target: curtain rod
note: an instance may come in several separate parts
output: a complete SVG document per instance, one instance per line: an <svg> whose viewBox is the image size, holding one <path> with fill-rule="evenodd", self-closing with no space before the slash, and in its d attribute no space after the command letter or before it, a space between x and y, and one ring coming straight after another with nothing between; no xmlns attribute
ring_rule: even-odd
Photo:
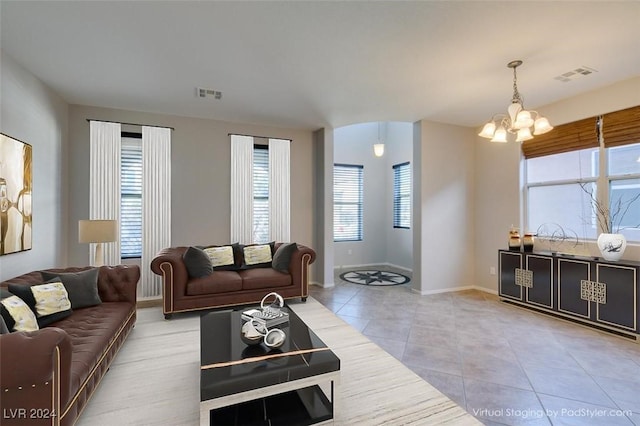
<svg viewBox="0 0 640 426"><path fill-rule="evenodd" d="M116 123L124 125L143 126L152 127L167 128L172 130L176 130L172 127L166 126L160 126L154 125L152 126L144 124L132 123L120 122L116 121L104 120L91 119L87 118L86 121L90 122L91 121L95 121L111 123Z"/></svg>
<svg viewBox="0 0 640 426"><path fill-rule="evenodd" d="M252 135L244 134L232 133L228 133L228 136L236 135L237 136L244 136L257 138L270 139L274 139L287 140L291 142L292 142L292 139L282 138L275 137L269 136Z"/></svg>

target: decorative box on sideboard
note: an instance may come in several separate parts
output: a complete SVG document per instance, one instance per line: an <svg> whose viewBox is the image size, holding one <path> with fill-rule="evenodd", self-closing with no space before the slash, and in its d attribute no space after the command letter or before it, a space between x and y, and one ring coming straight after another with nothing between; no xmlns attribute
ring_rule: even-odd
<svg viewBox="0 0 640 426"><path fill-rule="evenodd" d="M616 262L612 262L597 258L557 254L553 255L547 252L522 252L499 250L499 296L503 301L520 305L534 310L574 321L620 335L638 340L640 332L638 321L640 305L640 262L623 260Z"/></svg>

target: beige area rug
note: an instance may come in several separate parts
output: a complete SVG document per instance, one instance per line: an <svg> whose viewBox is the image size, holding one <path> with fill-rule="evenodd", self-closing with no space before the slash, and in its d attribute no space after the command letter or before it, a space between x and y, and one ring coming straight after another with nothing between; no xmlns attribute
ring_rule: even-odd
<svg viewBox="0 0 640 426"><path fill-rule="evenodd" d="M115 425L121 426L132 425L198 425L199 418L199 313L175 315L171 321L164 321L161 308L147 308L138 310L138 322L76 425L80 426ZM428 425L477 425L481 424L467 412L312 298L305 303L291 304L292 308L341 359L341 379L335 425L400 425L405 424Z"/></svg>

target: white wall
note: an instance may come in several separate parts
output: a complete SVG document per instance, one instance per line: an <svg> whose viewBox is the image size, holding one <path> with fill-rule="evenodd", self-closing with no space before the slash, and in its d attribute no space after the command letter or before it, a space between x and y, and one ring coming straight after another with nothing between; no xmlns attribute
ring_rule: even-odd
<svg viewBox="0 0 640 426"><path fill-rule="evenodd" d="M403 268L411 270L413 266L413 226L409 229L405 229L393 228L393 165L411 161L412 173L413 178L413 126L411 123L397 122L388 122L386 128L387 129L385 142L387 145L385 152L386 171L388 175L385 199L388 201L385 203L386 213L385 223L386 231L386 262Z"/></svg>
<svg viewBox="0 0 640 426"><path fill-rule="evenodd" d="M333 132L333 128L323 128L314 132L314 168L315 212L316 216L314 233L316 257L315 268L315 277L314 284L318 284L324 287L334 287L334 257L333 224Z"/></svg>
<svg viewBox="0 0 640 426"><path fill-rule="evenodd" d="M475 166L475 200L476 204L475 225L475 256L476 284L491 291L497 291L497 276L489 273L491 267L497 268L498 249L506 248L508 231L511 224L520 224L520 145L515 143L501 144L492 143L477 136ZM535 108L549 118L554 126L606 113L640 105L640 76L556 103ZM628 245L624 259L640 259L640 244ZM587 251L595 256L600 255L593 242L587 244Z"/></svg>
<svg viewBox="0 0 640 426"><path fill-rule="evenodd" d="M34 270L43 269L65 264L68 232L65 222L67 197L66 183L68 163L66 159L67 149L67 137L68 105L35 76L0 50L0 88L1 98L0 121L0 132L32 145L33 161L33 234L31 250L0 256L0 281L8 279Z"/></svg>
<svg viewBox="0 0 640 426"><path fill-rule="evenodd" d="M435 293L472 287L475 282L474 259L474 172L475 144L474 129L432 122L423 120L414 124L414 236L413 244L414 250L413 287L415 291L425 294ZM416 227L416 220L421 222Z"/></svg>
<svg viewBox="0 0 640 426"><path fill-rule="evenodd" d="M375 122L350 125L334 130L334 163L363 165L363 241L351 242L334 242L334 255L335 267L340 268L351 266L390 263L409 269L412 267L412 245L411 230L393 229L392 215L393 195L393 181L392 164L411 161L412 151L412 125L408 123L381 123L380 127ZM385 151L383 157L376 157L373 152L373 145L380 139L385 143Z"/></svg>

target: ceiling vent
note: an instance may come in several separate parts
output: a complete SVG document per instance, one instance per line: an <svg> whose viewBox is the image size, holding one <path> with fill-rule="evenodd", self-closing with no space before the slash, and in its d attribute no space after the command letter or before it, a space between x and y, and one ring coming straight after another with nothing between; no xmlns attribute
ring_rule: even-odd
<svg viewBox="0 0 640 426"><path fill-rule="evenodd" d="M583 66L564 73L554 78L555 79L566 83L577 79L586 76L599 71L589 67Z"/></svg>
<svg viewBox="0 0 640 426"><path fill-rule="evenodd" d="M222 98L222 92L211 89L202 88L200 87L196 87L196 97L201 98L208 98L212 99L219 100Z"/></svg>

